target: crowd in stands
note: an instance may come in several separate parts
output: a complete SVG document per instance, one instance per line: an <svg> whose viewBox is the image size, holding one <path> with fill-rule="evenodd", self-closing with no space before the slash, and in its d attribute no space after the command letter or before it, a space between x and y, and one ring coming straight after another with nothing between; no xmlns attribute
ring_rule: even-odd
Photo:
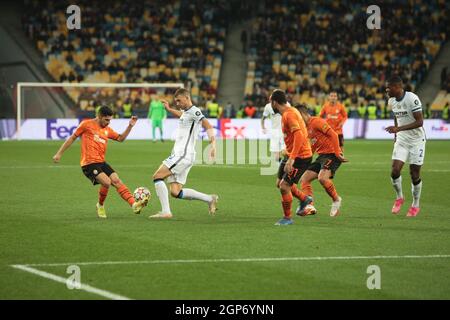
<svg viewBox="0 0 450 320"><path fill-rule="evenodd" d="M182 1L173 0L159 1L150 0L140 1L99 1L79 0L76 4L81 8L81 30L69 30L66 26L66 10L72 1L44 1L32 0L26 2L22 20L25 31L29 37L35 41L46 62L46 67L56 82L126 82L130 83L149 82L181 82L190 88L194 99L200 103L216 97L220 70L222 62L228 15L236 5L236 1L216 0L206 1L202 0ZM148 96L152 93L128 90L119 94L106 90L101 94L112 97L118 96L123 100L115 101L118 107L126 100L135 99L131 102L135 107L148 106ZM69 94L80 110L93 110L99 102L89 91L70 90Z"/></svg>
<svg viewBox="0 0 450 320"><path fill-rule="evenodd" d="M385 92L385 78L392 74L398 74L409 86L411 90L416 90L423 80L432 62L446 39L450 24L449 12L450 2L442 0L432 1L419 0L415 1L395 0L384 1L381 7L381 29L371 30L366 27L366 22L369 16L366 12L366 5L353 1L306 1L286 0L282 1L262 0L250 30L248 60L248 69L245 93L245 104L251 103L261 108L265 105L269 92L274 88L283 88L297 99L315 106L319 104L331 89L336 90L347 107L357 108L361 105L378 105L382 109L386 103Z"/></svg>
<svg viewBox="0 0 450 320"><path fill-rule="evenodd" d="M398 74L413 92L420 85L446 38L450 24L450 2L443 0L385 0L381 6L381 30L371 30L366 27L367 17L366 6L351 0L334 1L262 0L257 2L232 0L182 0L100 1L78 0L82 15L81 30L68 30L66 9L72 3L67 0L55 1L26 0L22 19L24 29L43 55L47 69L56 82L156 83L171 82L182 83L191 90L194 102L214 117L259 118L270 93L275 87L286 90L291 101L301 101L310 105L313 113L323 104L330 90L335 90L348 110L349 117L391 118L391 112L386 109L385 78L391 74ZM247 55L248 67L244 101L236 107L228 103L222 106L217 103L217 90L225 47L225 39L229 22L246 20L252 25L241 34L242 49ZM133 112L145 113L153 96L166 97L174 91L167 89L162 93L154 89L119 89L66 89L76 109L91 112L100 105L105 103L113 107L119 116L123 116L132 105ZM450 72L445 71L445 76L441 77L443 90L449 92Z"/></svg>

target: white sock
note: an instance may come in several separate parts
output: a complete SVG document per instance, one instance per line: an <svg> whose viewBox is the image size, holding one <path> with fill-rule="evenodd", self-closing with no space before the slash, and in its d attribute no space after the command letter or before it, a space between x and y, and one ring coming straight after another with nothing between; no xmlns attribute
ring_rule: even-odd
<svg viewBox="0 0 450 320"><path fill-rule="evenodd" d="M422 185L422 181L420 181L420 183L416 185L412 184L412 190L413 202L412 206L417 208L419 207L419 203L421 194Z"/></svg>
<svg viewBox="0 0 450 320"><path fill-rule="evenodd" d="M208 195L197 191L192 189L189 189L185 188L187 189L182 189L182 194L180 198L182 199L189 200L200 200L208 203L212 201L212 199L211 195Z"/></svg>
<svg viewBox="0 0 450 320"><path fill-rule="evenodd" d="M155 182L155 185L156 193L160 201L162 209L161 213L171 213L170 207L169 204L169 199L168 190L166 185L164 181L160 180L160 181Z"/></svg>
<svg viewBox="0 0 450 320"><path fill-rule="evenodd" d="M402 178L401 176L396 179L395 180L391 178L392 183L395 191L397 195L397 199L403 198L402 185Z"/></svg>

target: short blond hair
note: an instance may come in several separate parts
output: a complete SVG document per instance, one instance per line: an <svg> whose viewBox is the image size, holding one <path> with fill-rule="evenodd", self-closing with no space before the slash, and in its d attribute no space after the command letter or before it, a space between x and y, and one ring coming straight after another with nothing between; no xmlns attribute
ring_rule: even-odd
<svg viewBox="0 0 450 320"><path fill-rule="evenodd" d="M189 90L188 90L184 88L180 88L178 89L177 89L174 95L174 97L182 96L186 96L190 98L190 94Z"/></svg>

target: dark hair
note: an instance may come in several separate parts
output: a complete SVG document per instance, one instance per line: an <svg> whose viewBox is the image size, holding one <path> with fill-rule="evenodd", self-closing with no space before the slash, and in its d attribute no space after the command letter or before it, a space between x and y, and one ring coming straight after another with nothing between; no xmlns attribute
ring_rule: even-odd
<svg viewBox="0 0 450 320"><path fill-rule="evenodd" d="M403 82L401 78L397 75L394 75L390 77L387 82L390 84L402 84Z"/></svg>
<svg viewBox="0 0 450 320"><path fill-rule="evenodd" d="M174 95L176 97L181 95L182 96L186 96L190 97L190 93L187 89L183 88L178 88L180 89L177 89Z"/></svg>
<svg viewBox="0 0 450 320"><path fill-rule="evenodd" d="M271 100L276 102L279 104L285 104L287 103L287 99L286 95L284 91L280 89L276 89L272 92L271 96Z"/></svg>
<svg viewBox="0 0 450 320"><path fill-rule="evenodd" d="M309 109L307 105L308 104L302 103L298 103L293 106L300 112L309 113Z"/></svg>
<svg viewBox="0 0 450 320"><path fill-rule="evenodd" d="M101 106L98 111L98 115L101 116L113 116L113 112L111 108L105 105L103 106Z"/></svg>

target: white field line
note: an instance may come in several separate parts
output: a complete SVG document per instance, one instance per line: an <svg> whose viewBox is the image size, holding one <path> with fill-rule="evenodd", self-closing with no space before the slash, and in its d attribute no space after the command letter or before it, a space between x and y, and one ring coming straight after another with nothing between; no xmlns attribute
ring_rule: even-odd
<svg viewBox="0 0 450 320"><path fill-rule="evenodd" d="M11 265L13 268L34 274L41 277L61 283L66 284L67 279L47 272L36 269L26 265ZM80 289L72 289L75 290L81 290L113 300L130 300L130 298L123 296L104 290L100 289L81 283L79 284L81 285Z"/></svg>
<svg viewBox="0 0 450 320"><path fill-rule="evenodd" d="M57 263L22 264L21 267L54 267L72 265L82 266L101 265L120 265L143 264L179 264L214 263L237 262L274 262L297 261L318 261L341 260L364 260L411 259L431 259L450 258L450 254L436 254L434 255L400 255L386 256L382 255L374 256L345 256L301 257L279 257L257 258L235 258L213 259L199 259L177 260L153 260L131 261L114 261L92 262L81 262Z"/></svg>

